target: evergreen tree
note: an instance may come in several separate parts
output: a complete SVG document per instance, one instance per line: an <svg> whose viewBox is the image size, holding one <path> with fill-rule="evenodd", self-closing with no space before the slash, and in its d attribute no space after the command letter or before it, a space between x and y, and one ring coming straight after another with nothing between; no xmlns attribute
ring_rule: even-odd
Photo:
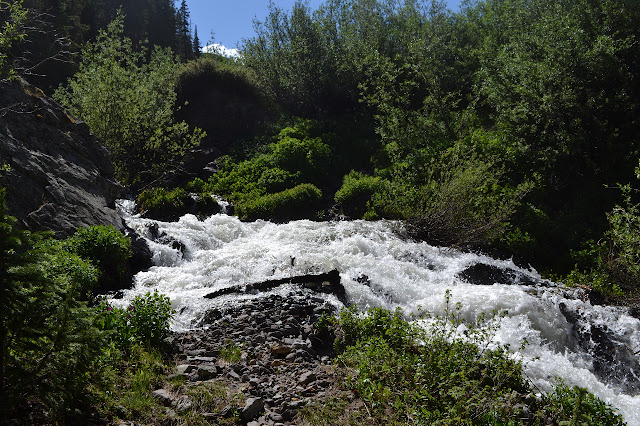
<svg viewBox="0 0 640 426"><path fill-rule="evenodd" d="M194 30L193 45L193 52L194 58L198 58L201 57L201 49L199 37L198 36L197 27L196 25Z"/></svg>
<svg viewBox="0 0 640 426"><path fill-rule="evenodd" d="M42 240L42 236L17 229L17 219L8 215L5 203L5 189L0 187L0 410L3 414L3 420L24 411L24 402L36 399L45 406L57 424L65 424L62 419L66 413L81 404L86 394L86 386L93 373L100 369L95 363L104 344L106 335L95 327L97 311L87 307L86 301L99 276L97 268L77 255L67 251L56 240Z"/></svg>
<svg viewBox="0 0 640 426"><path fill-rule="evenodd" d="M190 13L187 5L186 0L181 0L181 4L176 13L176 49L178 54L183 62L193 59L193 52L194 48L193 46L190 25Z"/></svg>

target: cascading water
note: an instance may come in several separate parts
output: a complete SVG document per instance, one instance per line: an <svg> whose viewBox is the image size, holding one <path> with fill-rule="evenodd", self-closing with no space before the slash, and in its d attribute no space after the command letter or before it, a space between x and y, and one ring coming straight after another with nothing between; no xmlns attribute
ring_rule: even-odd
<svg viewBox="0 0 640 426"><path fill-rule="evenodd" d="M193 327L206 310L220 303L233 303L234 298L261 297L257 294L227 295L212 300L202 297L219 289L267 280L335 269L339 271L349 301L364 309L374 306L417 312L419 308L439 315L445 310L445 294L449 289L452 301L462 303L461 315L470 322L480 314L506 310L508 314L503 320L494 340L517 348L525 338L528 343L518 354L524 362L526 375L542 390L550 390L556 377L562 378L566 384L584 387L606 402L618 408L629 425L640 425L640 366L637 354L640 349L640 321L621 308L592 305L579 289L570 289L541 279L535 271L519 268L512 262L403 240L394 233L395 223L383 221L312 222L304 220L281 224L259 221L245 224L234 217L219 214L202 221L190 214L173 223L157 222L132 215L133 202L121 201L120 207L127 224L149 240L155 266L136 275L134 288L126 291L122 300L113 302L124 304L138 295L155 289L169 296L178 314L174 329L183 330ZM342 305L334 295L324 295L331 304ZM287 294L289 288L285 285L269 291Z"/></svg>

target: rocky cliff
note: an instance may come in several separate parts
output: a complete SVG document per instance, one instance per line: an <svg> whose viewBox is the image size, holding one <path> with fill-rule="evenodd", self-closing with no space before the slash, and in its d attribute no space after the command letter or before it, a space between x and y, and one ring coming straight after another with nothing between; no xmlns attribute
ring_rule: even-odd
<svg viewBox="0 0 640 426"><path fill-rule="evenodd" d="M23 222L25 228L32 230L52 230L60 237L68 236L78 227L102 224L112 225L119 229L123 228L122 220L114 209L114 202L123 189L114 179L114 170L105 147L91 134L87 125L68 115L62 107L38 89L19 79L10 83L0 82L0 162L10 166L9 171L0 174L0 186L7 188L6 202L10 213Z"/></svg>

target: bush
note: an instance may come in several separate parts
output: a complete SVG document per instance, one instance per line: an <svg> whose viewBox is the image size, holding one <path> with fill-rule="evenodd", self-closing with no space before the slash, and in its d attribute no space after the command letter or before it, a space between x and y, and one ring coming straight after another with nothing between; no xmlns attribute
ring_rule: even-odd
<svg viewBox="0 0 640 426"><path fill-rule="evenodd" d="M306 214L312 213L317 209L322 198L322 194L321 190L311 184L302 184L278 193L265 195L245 202L241 204L237 207L237 212L239 217L244 220L266 219L277 220L285 220L298 217L302 217Z"/></svg>
<svg viewBox="0 0 640 426"><path fill-rule="evenodd" d="M163 188L153 188L144 190L138 195L137 202L138 208L144 216L164 221L174 221L186 213L187 206L193 201L188 193L183 188L177 188L170 190Z"/></svg>
<svg viewBox="0 0 640 426"><path fill-rule="evenodd" d="M638 231L640 228L640 205L632 203L630 194L631 190L630 186L622 187L625 197L625 206L616 206L607 216L609 222L610 228L608 235L611 245L609 256L609 267L614 274L620 279L638 285L640 282L640 235ZM640 168L638 172L640 175Z"/></svg>
<svg viewBox="0 0 640 426"><path fill-rule="evenodd" d="M384 187L384 191L375 193L371 202L372 210L381 217L401 218L407 220L406 229L409 236L426 241L435 245L444 245L464 248L486 246L496 240L504 231L509 223L510 218L520 204L521 199L529 192L533 185L528 182L515 186L511 185L498 158L488 155L474 153L462 144L457 144L418 170L411 169L390 171L392 183Z"/></svg>
<svg viewBox="0 0 640 426"><path fill-rule="evenodd" d="M175 312L171 306L169 298L155 291L135 298L127 308L116 308L104 300L100 308L104 315L102 326L103 330L111 331L111 339L121 351L127 351L133 346L137 344L150 348L162 348L164 344L163 340L168 336L170 325Z"/></svg>
<svg viewBox="0 0 640 426"><path fill-rule="evenodd" d="M50 240L43 240L44 236L21 231L15 227L16 219L7 215L4 200L4 190L0 190L0 407L4 420L22 416L40 406L46 409L50 417L60 423L71 411L87 409L82 405L88 398L87 387L100 373L99 358L107 336L95 326L96 312L88 307L85 301L98 280L99 272L91 263L68 251L63 243Z"/></svg>
<svg viewBox="0 0 640 426"><path fill-rule="evenodd" d="M207 189L208 185L201 180L197 179L188 183L186 189L180 188L169 189L163 188L154 188L145 190L139 194L137 201L138 208L144 216L158 220L165 221L175 221L185 214L194 214L200 216L209 216L220 212L220 207L217 201Z"/></svg>
<svg viewBox="0 0 640 426"><path fill-rule="evenodd" d="M119 231L111 226L98 225L79 229L76 233L66 240L64 244L67 249L85 259L90 261L100 269L99 289L107 291L123 288L129 276L129 260L132 255L131 241Z"/></svg>
<svg viewBox="0 0 640 426"><path fill-rule="evenodd" d="M615 413L610 406L589 393L586 389L575 386L571 387L566 386L562 381L558 380L552 392L543 396L545 411L553 418L559 420L566 419L570 419L570 423L565 421L565 424L614 425L620 425L624 424L622 416ZM561 420L558 424L563 424Z"/></svg>
<svg viewBox="0 0 640 426"><path fill-rule="evenodd" d="M332 155L330 147L322 141L320 137L312 138L305 131L301 137L295 137L290 135L296 135L301 131L296 127L292 128L285 128L280 133L278 142L270 146L271 151L270 156L272 163L276 166L293 173L300 173L301 179L306 182L316 182L323 176L327 175L331 165Z"/></svg>
<svg viewBox="0 0 640 426"><path fill-rule="evenodd" d="M131 40L123 36L124 30L124 16L119 13L116 19L108 25L106 30L101 30L93 43L88 43L82 51L82 59L78 71L69 81L66 87L59 87L53 97L67 108L70 113L86 122L93 133L103 141L109 149L116 167L117 177L128 184L142 185L151 181L168 180L182 166L184 155L191 149L197 146L205 135L200 129L190 130L186 122L176 122L173 116L176 109L176 93L174 87L174 76L179 65L171 50L156 47L149 55L144 45L135 50Z"/></svg>
<svg viewBox="0 0 640 426"><path fill-rule="evenodd" d="M367 175L353 171L344 176L343 186L336 192L334 198L336 202L340 204L341 210L347 215L354 218L361 218L367 211L370 207L370 200L374 194L381 191L385 183L381 178Z"/></svg>
<svg viewBox="0 0 640 426"><path fill-rule="evenodd" d="M482 316L473 324L460 319L460 305L452 306L447 293L447 308L443 316L433 318L421 325L406 321L401 310L390 311L379 308L370 309L366 314L360 314L354 308L342 311L338 317L332 320L334 331L337 337L335 347L339 355L337 364L341 365L346 379L341 386L354 389L366 408L362 416L378 424L406 424L408 419L411 424L546 424L551 418L556 425L576 421L602 425L620 425L622 419L612 408L584 390L557 386L555 392L537 399L533 388L522 372L522 364L511 357L507 348L501 345L489 350L488 346L499 326L500 315ZM339 406L328 413L337 418L344 418ZM330 419L323 419L324 424L338 424ZM351 404L350 411L359 405Z"/></svg>

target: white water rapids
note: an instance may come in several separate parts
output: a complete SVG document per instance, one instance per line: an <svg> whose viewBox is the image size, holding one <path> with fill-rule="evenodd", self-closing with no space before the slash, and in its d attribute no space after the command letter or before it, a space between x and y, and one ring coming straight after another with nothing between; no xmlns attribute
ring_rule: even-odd
<svg viewBox="0 0 640 426"><path fill-rule="evenodd" d="M556 377L562 378L566 384L584 387L606 402L618 408L629 425L640 426L640 381L638 377L640 341L640 322L621 308L594 305L582 299L578 291L542 280L535 271L519 268L513 262L402 240L394 232L395 223L355 221L327 222L295 221L284 225L261 221L244 224L235 217L219 214L200 222L194 215L187 215L172 223L153 221L130 214L133 204L123 200L120 207L127 224L149 240L155 267L136 275L134 288L125 291L123 300L114 301L123 305L138 295L156 289L169 297L179 314L173 327L177 330L186 330L211 307L221 303L232 303L235 297L260 297L260 295L229 295L207 300L203 296L221 288L316 272L339 271L349 301L363 309L374 306L416 312L419 306L434 314L442 314L445 308L445 292L450 289L452 302L461 302L463 318L471 321L481 313L508 310L495 337L496 341L517 349L525 338L529 344L517 354L523 359L527 376L542 390L550 390ZM489 285L470 284L459 276L464 270L478 263L528 278L528 282L509 279ZM285 285L270 291L285 294L291 289ZM151 241L153 223L158 223L156 241ZM607 344L598 346L597 335L605 335ZM334 295L322 295L334 304L341 305Z"/></svg>

